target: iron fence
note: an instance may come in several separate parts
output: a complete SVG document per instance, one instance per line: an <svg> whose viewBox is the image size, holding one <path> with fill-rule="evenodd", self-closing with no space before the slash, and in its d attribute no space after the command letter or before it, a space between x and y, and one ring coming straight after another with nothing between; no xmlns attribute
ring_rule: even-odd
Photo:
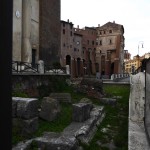
<svg viewBox="0 0 150 150"><path fill-rule="evenodd" d="M38 68L38 64L34 64L34 66L32 63L17 61L13 61L12 64L12 73L39 73Z"/></svg>
<svg viewBox="0 0 150 150"><path fill-rule="evenodd" d="M13 61L12 64L12 73L22 73L20 74L27 73L40 73L39 64L34 64L25 62L17 61ZM57 66L53 66L47 65L44 64L43 68L44 70L44 74L66 74L66 67Z"/></svg>

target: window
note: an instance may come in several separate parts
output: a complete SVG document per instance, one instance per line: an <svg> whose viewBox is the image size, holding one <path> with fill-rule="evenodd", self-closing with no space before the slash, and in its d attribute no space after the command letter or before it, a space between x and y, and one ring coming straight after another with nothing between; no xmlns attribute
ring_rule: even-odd
<svg viewBox="0 0 150 150"><path fill-rule="evenodd" d="M104 35L106 33L104 30Z"/></svg>
<svg viewBox="0 0 150 150"><path fill-rule="evenodd" d="M102 34L101 30L100 32L100 36Z"/></svg>
<svg viewBox="0 0 150 150"><path fill-rule="evenodd" d="M63 45L65 48L65 43Z"/></svg>
<svg viewBox="0 0 150 150"><path fill-rule="evenodd" d="M65 29L63 29L63 34L65 34Z"/></svg>
<svg viewBox="0 0 150 150"><path fill-rule="evenodd" d="M102 45L102 40L100 40L100 44L98 45Z"/></svg>
<svg viewBox="0 0 150 150"><path fill-rule="evenodd" d="M94 41L92 41L92 45L94 45Z"/></svg>
<svg viewBox="0 0 150 150"><path fill-rule="evenodd" d="M109 30L109 33L112 33L112 30Z"/></svg>
<svg viewBox="0 0 150 150"><path fill-rule="evenodd" d="M110 44L112 44L112 40L110 38L109 43Z"/></svg>
<svg viewBox="0 0 150 150"><path fill-rule="evenodd" d="M74 48L74 51L76 51L76 48Z"/></svg>
<svg viewBox="0 0 150 150"><path fill-rule="evenodd" d="M72 36L72 31L70 31L70 36Z"/></svg>
<svg viewBox="0 0 150 150"><path fill-rule="evenodd" d="M98 45L98 42L96 42L96 45Z"/></svg>

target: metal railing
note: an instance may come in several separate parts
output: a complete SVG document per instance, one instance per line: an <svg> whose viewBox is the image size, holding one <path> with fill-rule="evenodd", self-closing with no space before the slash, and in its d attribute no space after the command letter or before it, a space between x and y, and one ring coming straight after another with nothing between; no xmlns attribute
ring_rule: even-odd
<svg viewBox="0 0 150 150"><path fill-rule="evenodd" d="M60 66L56 67L48 65L44 65L44 73L58 74L66 74L66 67L62 67Z"/></svg>
<svg viewBox="0 0 150 150"><path fill-rule="evenodd" d="M13 61L12 64L12 73L22 73L20 74L27 73L40 73L39 64L34 64L25 62L17 61ZM66 67L56 66L52 66L43 64L43 66L42 66L44 70L44 72L42 73L47 74L66 74Z"/></svg>
<svg viewBox="0 0 150 150"><path fill-rule="evenodd" d="M32 63L17 61L13 61L12 64L12 73L39 73L38 68L38 64L34 64L34 66Z"/></svg>

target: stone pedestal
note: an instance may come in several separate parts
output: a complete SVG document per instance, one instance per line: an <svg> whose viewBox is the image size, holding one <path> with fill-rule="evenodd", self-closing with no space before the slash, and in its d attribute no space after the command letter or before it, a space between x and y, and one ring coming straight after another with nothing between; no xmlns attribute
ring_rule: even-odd
<svg viewBox="0 0 150 150"><path fill-rule="evenodd" d="M69 65L66 65L66 74L70 74L70 69Z"/></svg>
<svg viewBox="0 0 150 150"><path fill-rule="evenodd" d="M90 103L76 103L78 104L73 104L73 117L72 115L73 121L78 122L82 122L86 120L90 117L90 113L92 106L92 104Z"/></svg>
<svg viewBox="0 0 150 150"><path fill-rule="evenodd" d="M51 121L55 120L58 116L60 112L60 107L59 102L55 99L48 97L44 97L42 101L41 108L40 117L45 120L50 121Z"/></svg>
<svg viewBox="0 0 150 150"><path fill-rule="evenodd" d="M38 62L38 72L42 74L44 74L44 61L40 60Z"/></svg>

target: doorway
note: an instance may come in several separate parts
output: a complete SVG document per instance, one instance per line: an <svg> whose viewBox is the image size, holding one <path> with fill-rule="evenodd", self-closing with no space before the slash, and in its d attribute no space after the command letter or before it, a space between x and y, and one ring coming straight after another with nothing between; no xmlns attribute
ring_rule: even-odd
<svg viewBox="0 0 150 150"><path fill-rule="evenodd" d="M32 67L35 68L36 66L36 49L32 49Z"/></svg>

